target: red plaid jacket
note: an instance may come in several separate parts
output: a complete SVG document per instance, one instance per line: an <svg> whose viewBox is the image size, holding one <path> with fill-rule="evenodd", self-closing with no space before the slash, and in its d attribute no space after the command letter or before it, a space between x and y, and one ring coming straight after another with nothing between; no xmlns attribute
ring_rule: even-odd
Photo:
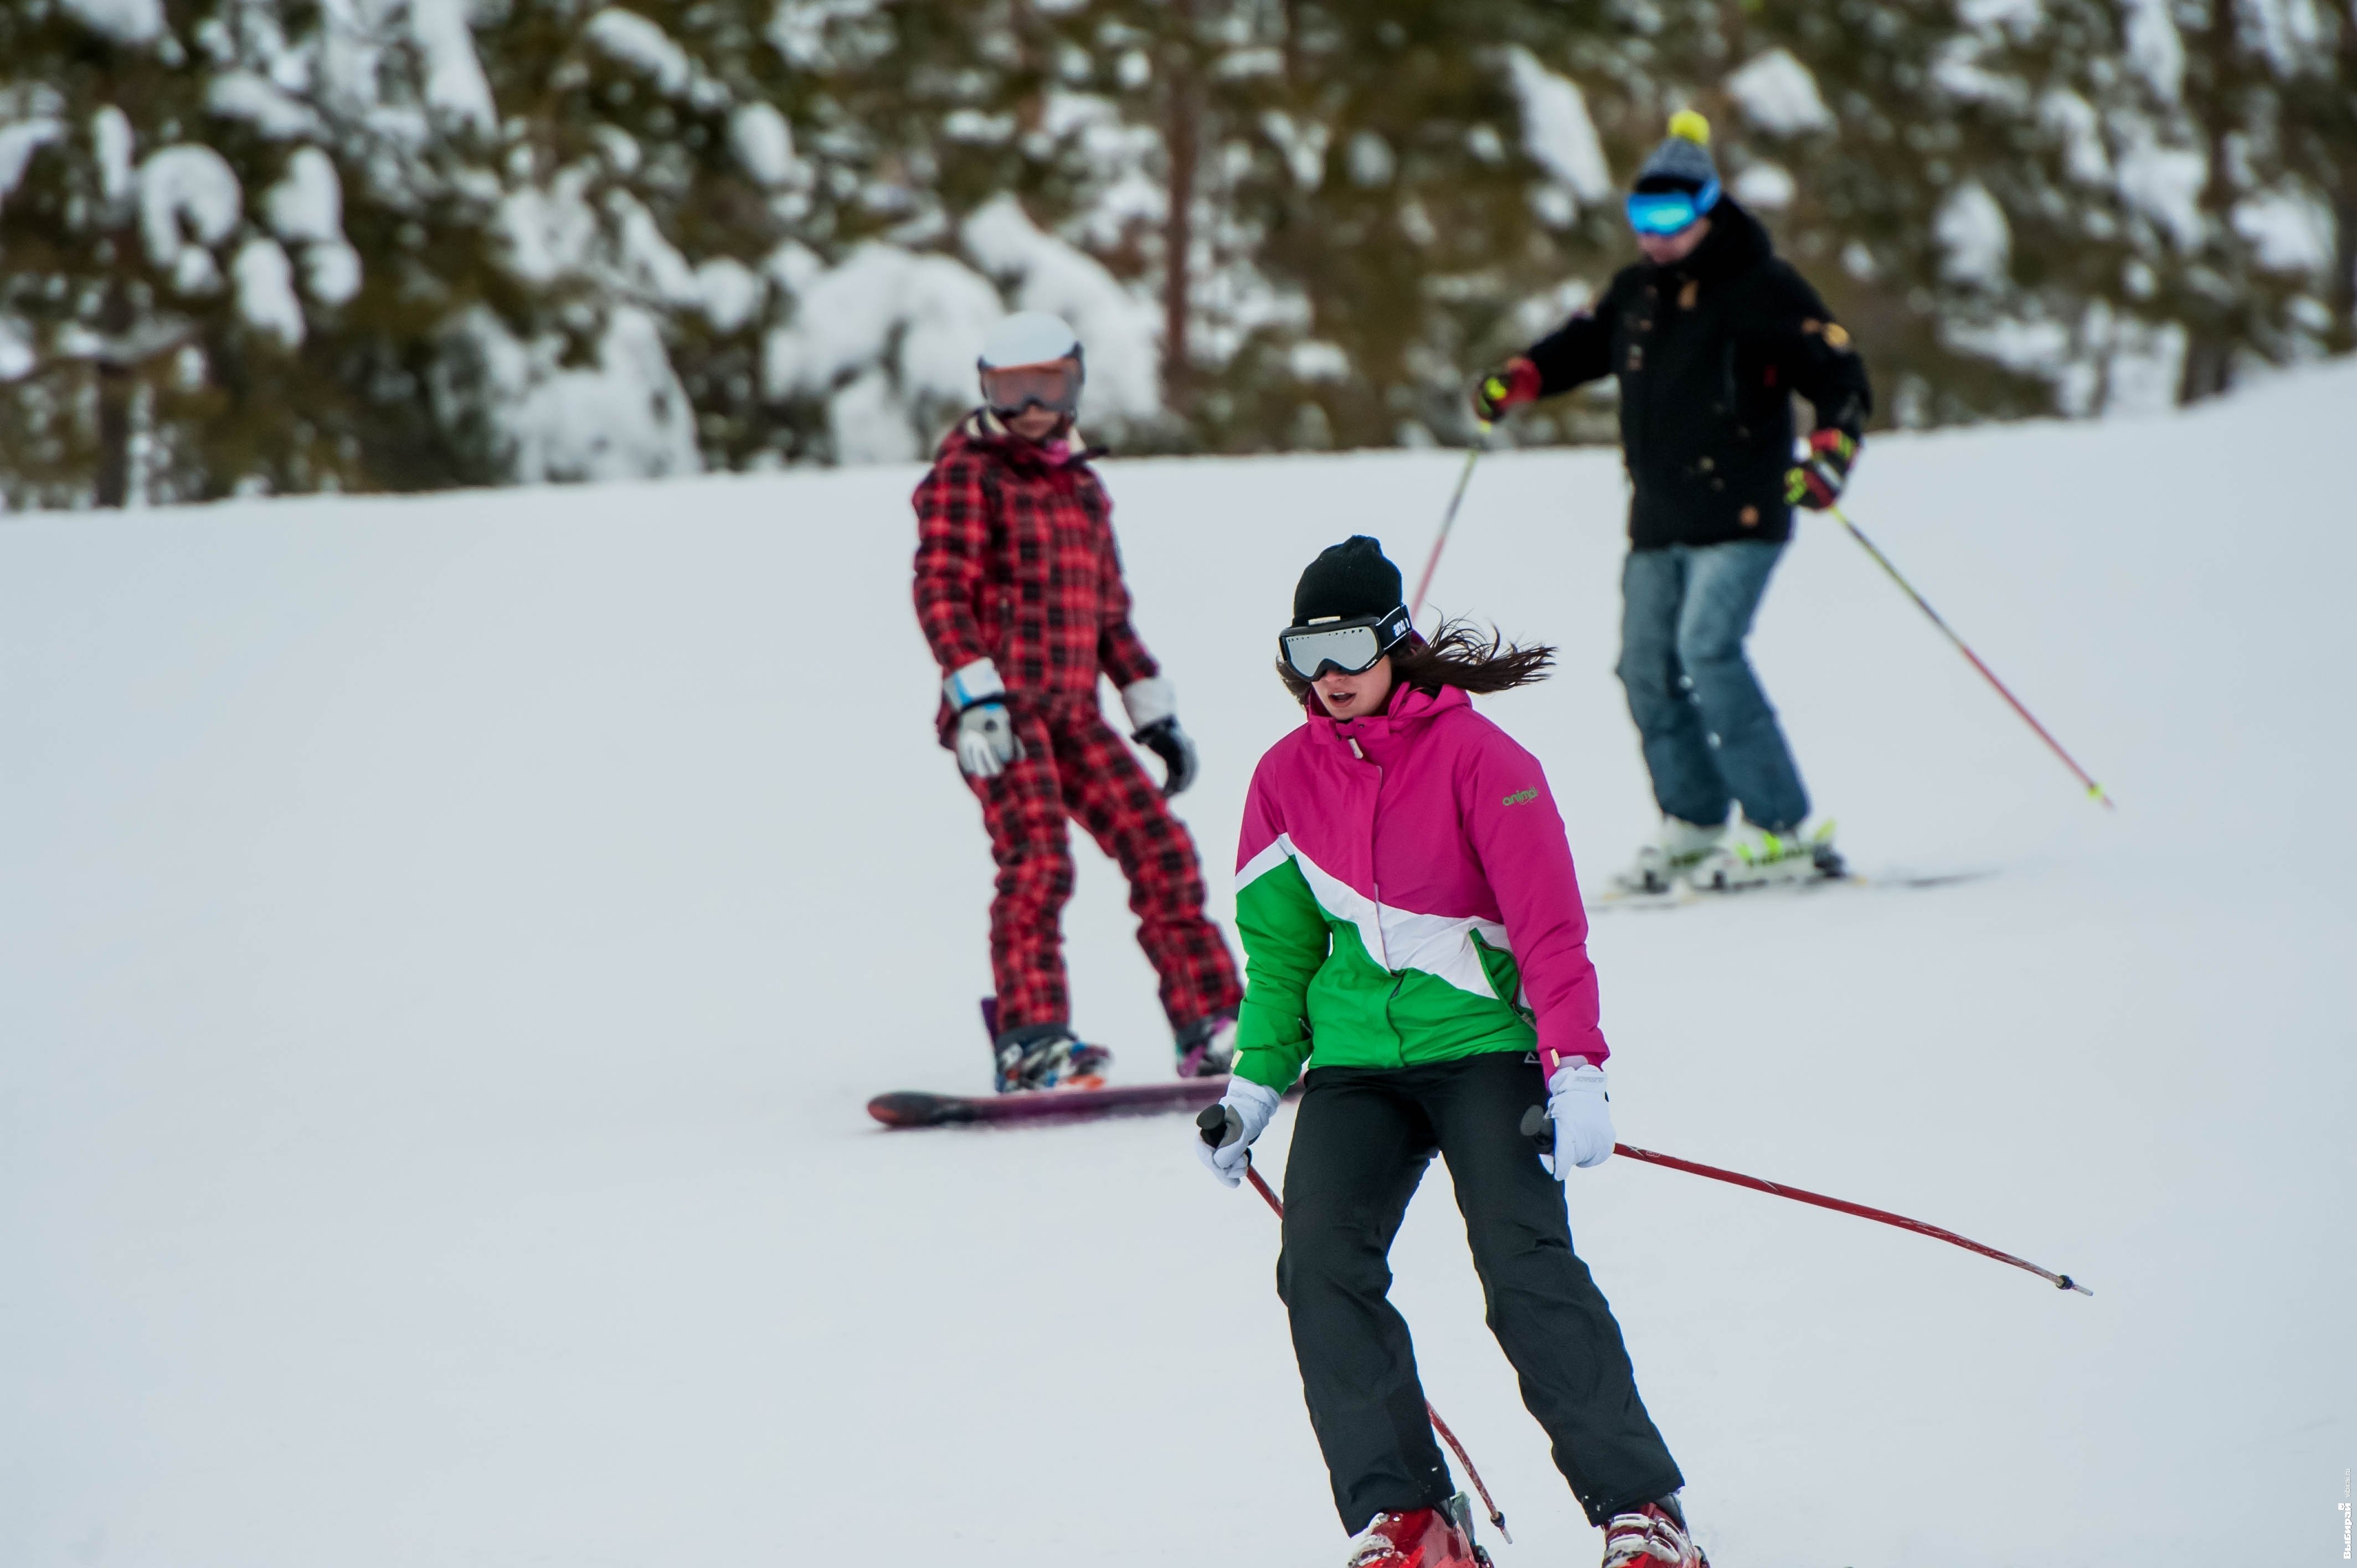
<svg viewBox="0 0 2357 1568"><path fill-rule="evenodd" d="M1070 697L1093 701L1100 671L1122 687L1159 671L1130 622L1131 605L1111 527L1109 499L1082 452L1049 447L1003 434L985 414L976 413L949 434L912 498L920 533L914 565L914 602L920 624L944 674L986 656L992 660L1014 705Z"/></svg>

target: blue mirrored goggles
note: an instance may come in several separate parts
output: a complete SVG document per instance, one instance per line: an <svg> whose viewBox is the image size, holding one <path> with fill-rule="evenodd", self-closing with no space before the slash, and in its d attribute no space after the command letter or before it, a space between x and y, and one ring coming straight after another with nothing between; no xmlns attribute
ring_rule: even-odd
<svg viewBox="0 0 2357 1568"><path fill-rule="evenodd" d="M1625 199L1629 221L1639 233L1668 236L1682 231L1702 218L1717 204L1722 188L1714 177L1697 192L1662 191L1632 193Z"/></svg>

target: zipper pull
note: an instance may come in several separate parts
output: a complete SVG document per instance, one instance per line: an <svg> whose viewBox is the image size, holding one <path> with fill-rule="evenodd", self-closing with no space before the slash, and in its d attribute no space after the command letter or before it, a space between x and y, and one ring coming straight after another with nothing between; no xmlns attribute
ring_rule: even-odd
<svg viewBox="0 0 2357 1568"><path fill-rule="evenodd" d="M1365 760L1364 754L1356 737L1348 737L1347 742L1354 757L1360 760Z"/></svg>

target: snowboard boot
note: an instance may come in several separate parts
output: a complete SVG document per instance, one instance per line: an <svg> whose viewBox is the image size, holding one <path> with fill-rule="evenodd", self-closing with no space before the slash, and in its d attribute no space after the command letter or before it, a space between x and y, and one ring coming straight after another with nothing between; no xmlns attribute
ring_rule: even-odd
<svg viewBox="0 0 2357 1568"><path fill-rule="evenodd" d="M1461 1527L1448 1509L1426 1508L1401 1513L1378 1513L1352 1541L1345 1568L1489 1568L1489 1556L1474 1545L1469 1530Z"/></svg>
<svg viewBox="0 0 2357 1568"><path fill-rule="evenodd" d="M1723 892L1763 886L1801 883L1838 877L1846 874L1845 863L1833 845L1834 823L1824 821L1813 832L1796 828L1780 835L1745 822L1738 822L1734 832L1689 867L1684 875L1692 887L1700 892Z"/></svg>
<svg viewBox="0 0 2357 1568"><path fill-rule="evenodd" d="M1617 1512L1608 1520L1602 1568L1707 1568L1707 1559L1690 1539L1679 1503L1673 1495Z"/></svg>
<svg viewBox="0 0 2357 1568"><path fill-rule="evenodd" d="M1673 816L1664 816L1661 832L1656 841L1640 847L1630 867L1612 875L1614 888L1625 894L1662 894L1671 892L1678 879L1709 854L1724 834L1726 826L1693 823Z"/></svg>
<svg viewBox="0 0 2357 1568"><path fill-rule="evenodd" d="M1215 1015L1194 1022L1176 1033L1177 1075L1183 1079L1228 1075L1232 1069L1237 1023L1233 1015Z"/></svg>
<svg viewBox="0 0 2357 1568"><path fill-rule="evenodd" d="M1079 1041L1065 1025L1028 1026L1003 1033L996 1042L995 1089L1000 1093L1103 1087L1104 1070L1111 1059L1110 1050Z"/></svg>

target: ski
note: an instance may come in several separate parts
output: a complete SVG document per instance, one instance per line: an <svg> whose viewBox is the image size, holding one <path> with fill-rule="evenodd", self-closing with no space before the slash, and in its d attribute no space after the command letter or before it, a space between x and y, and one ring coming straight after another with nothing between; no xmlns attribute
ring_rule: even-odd
<svg viewBox="0 0 2357 1568"><path fill-rule="evenodd" d="M883 1093L867 1101L867 1113L887 1128L904 1129L980 1123L1010 1123L1196 1109L1220 1101L1230 1079L1223 1075L1090 1089L1062 1089L970 1096L910 1090Z"/></svg>
<svg viewBox="0 0 2357 1568"><path fill-rule="evenodd" d="M1720 891L1702 892L1683 885L1660 893L1608 891L1587 900L1590 916L1616 910L1652 910L1688 908L1700 905L1763 899L1769 896L1808 897L1835 890L1912 890L1954 886L1984 880L1997 875L1993 869L1942 873L1896 873L1872 876L1855 874L1795 881L1773 882Z"/></svg>

